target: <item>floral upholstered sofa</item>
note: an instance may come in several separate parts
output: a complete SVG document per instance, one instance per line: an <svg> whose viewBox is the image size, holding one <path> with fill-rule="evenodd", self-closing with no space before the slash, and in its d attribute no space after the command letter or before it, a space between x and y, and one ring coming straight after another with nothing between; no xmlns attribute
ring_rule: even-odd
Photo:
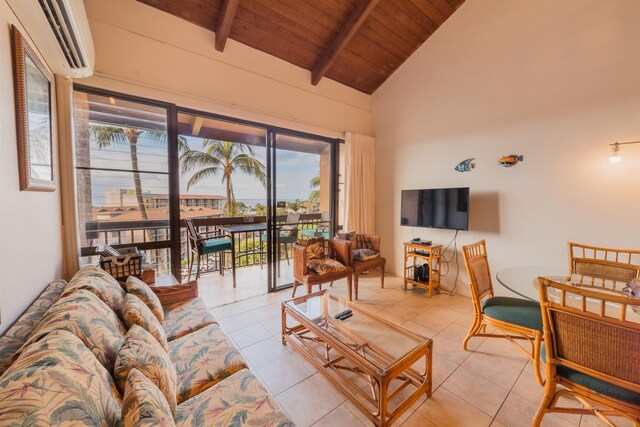
<svg viewBox="0 0 640 427"><path fill-rule="evenodd" d="M68 283L61 281L52 282L22 316L0 339L0 426L8 425L175 426L292 426L292 422L259 380L247 368L247 363L232 342L224 334L200 298L163 305L150 288L133 277L122 285L98 267L86 267Z"/></svg>

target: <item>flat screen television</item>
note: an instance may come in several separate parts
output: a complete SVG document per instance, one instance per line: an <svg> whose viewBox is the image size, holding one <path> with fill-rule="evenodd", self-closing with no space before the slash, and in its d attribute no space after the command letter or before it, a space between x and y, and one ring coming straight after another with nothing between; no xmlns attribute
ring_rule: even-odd
<svg viewBox="0 0 640 427"><path fill-rule="evenodd" d="M461 188L424 189L412 190L402 190L401 199L401 225L406 226L461 230L468 230L469 204L469 187Z"/></svg>

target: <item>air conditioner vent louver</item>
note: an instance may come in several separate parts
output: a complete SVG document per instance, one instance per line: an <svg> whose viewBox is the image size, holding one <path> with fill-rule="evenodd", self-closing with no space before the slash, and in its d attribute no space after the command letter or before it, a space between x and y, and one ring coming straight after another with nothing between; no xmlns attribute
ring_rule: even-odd
<svg viewBox="0 0 640 427"><path fill-rule="evenodd" d="M80 69L86 67L86 61L81 52L78 42L71 25L68 12L65 5L62 0L38 0L42 9L69 66L73 69Z"/></svg>

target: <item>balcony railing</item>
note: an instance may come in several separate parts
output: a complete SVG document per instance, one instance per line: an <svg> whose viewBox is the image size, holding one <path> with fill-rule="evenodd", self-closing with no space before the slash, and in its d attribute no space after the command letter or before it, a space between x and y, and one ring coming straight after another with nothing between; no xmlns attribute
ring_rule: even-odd
<svg viewBox="0 0 640 427"><path fill-rule="evenodd" d="M134 221L93 221L85 223L85 230L80 237L85 246L81 247L80 254L82 260L81 265L98 264L98 258L95 254L95 246L103 244L108 244L115 247L135 246L144 251L149 264L153 264L160 275L171 272L170 250L172 246L169 221L164 220ZM259 231L238 233L235 236L236 267L241 267L259 265L261 261L259 252L265 250L261 245L265 244ZM262 216L247 217L193 218L194 223L198 228L200 232L218 232L220 226L238 224L244 224L248 222L259 223L266 223L266 217ZM322 220L321 213L315 214L302 214L298 226L299 237L303 230L315 230L319 224L328 224ZM181 219L180 224L180 257L183 277L188 273L188 255L186 227ZM201 267L201 271L215 271L219 269L219 256L216 254L206 255ZM286 221L286 215L276 216L276 221L282 223ZM230 267L231 261L228 255L225 260L226 267ZM283 250L281 257L286 256Z"/></svg>

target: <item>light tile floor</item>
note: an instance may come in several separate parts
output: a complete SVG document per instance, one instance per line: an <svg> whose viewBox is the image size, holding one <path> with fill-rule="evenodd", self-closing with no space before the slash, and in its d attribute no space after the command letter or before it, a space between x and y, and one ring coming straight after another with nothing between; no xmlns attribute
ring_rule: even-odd
<svg viewBox="0 0 640 427"><path fill-rule="evenodd" d="M470 299L463 296L437 295L428 300L424 291L418 288L401 290L401 279L387 276L384 289L379 288L379 277L372 276L360 279L359 304L434 341L433 373L434 377L433 394L430 399L422 399L406 412L396 425L409 426L505 426L512 427L529 426L542 396L542 387L535 382L532 365L525 356L505 340L473 338L470 342L470 351L463 351L460 344L472 320L472 308ZM222 327L240 348L250 365L298 426L358 426L371 424L351 403L303 358L290 348L280 343L280 303L291 298L291 290L261 295L220 306L220 301L229 301L230 295L228 289L215 291L218 286L205 276L201 282L201 293ZM589 416L555 414L544 417L543 426L600 426L600 421ZM330 291L347 296L346 280L334 284ZM238 296L242 295L244 283L239 281L237 291L231 291ZM615 419L619 425L632 425L623 419ZM215 296L218 292L226 297L220 299ZM299 289L297 297L305 292ZM256 292L255 284L251 291Z"/></svg>

